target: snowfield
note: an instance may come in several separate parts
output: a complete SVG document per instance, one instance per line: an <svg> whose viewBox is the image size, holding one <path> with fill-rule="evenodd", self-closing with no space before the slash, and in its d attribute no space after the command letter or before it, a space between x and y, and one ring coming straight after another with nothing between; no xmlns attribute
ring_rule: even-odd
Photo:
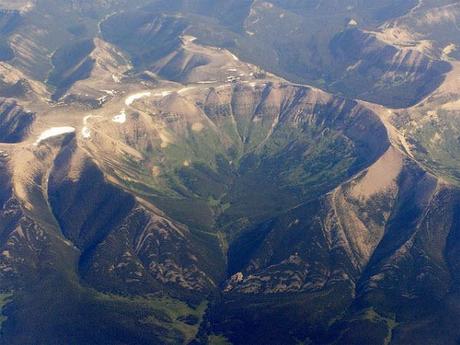
<svg viewBox="0 0 460 345"><path fill-rule="evenodd" d="M83 138L87 139L91 137L91 130L87 127L83 127L81 131L81 134Z"/></svg>
<svg viewBox="0 0 460 345"><path fill-rule="evenodd" d="M36 146L40 144L43 141L52 137L58 136L64 134L72 133L76 131L74 127L66 126L63 127L55 127L48 129L41 133L37 140L34 144Z"/></svg>
<svg viewBox="0 0 460 345"><path fill-rule="evenodd" d="M145 97L147 97L151 96L151 92L148 91L142 92L128 96L125 101L126 106L131 106L135 101Z"/></svg>
<svg viewBox="0 0 460 345"><path fill-rule="evenodd" d="M127 118L125 110L123 109L120 114L117 115L112 118L112 120L113 122L122 124L126 122L126 118Z"/></svg>

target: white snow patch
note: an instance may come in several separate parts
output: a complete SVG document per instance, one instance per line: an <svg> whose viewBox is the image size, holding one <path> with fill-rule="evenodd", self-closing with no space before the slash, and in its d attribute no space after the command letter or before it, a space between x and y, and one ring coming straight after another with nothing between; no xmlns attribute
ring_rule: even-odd
<svg viewBox="0 0 460 345"><path fill-rule="evenodd" d="M180 94L187 92L187 91L195 89L195 87L187 87L183 88L177 92Z"/></svg>
<svg viewBox="0 0 460 345"><path fill-rule="evenodd" d="M34 144L36 146L46 139L64 134L72 133L75 132L75 127L65 126L63 127L54 127L44 131L40 135L37 140Z"/></svg>
<svg viewBox="0 0 460 345"><path fill-rule="evenodd" d="M201 84L212 84L218 82L215 80L209 80L207 81L199 81L196 83Z"/></svg>
<svg viewBox="0 0 460 345"><path fill-rule="evenodd" d="M157 93L152 96L156 97L165 97L171 94L173 92L169 91L164 91Z"/></svg>
<svg viewBox="0 0 460 345"><path fill-rule="evenodd" d="M230 52L230 54L235 61L239 61L239 58L237 56Z"/></svg>
<svg viewBox="0 0 460 345"><path fill-rule="evenodd" d="M358 24L358 23L355 19L351 19L348 23L349 26L357 26Z"/></svg>
<svg viewBox="0 0 460 345"><path fill-rule="evenodd" d="M112 77L113 81L116 83L120 83L121 81L119 77L117 75L113 74Z"/></svg>
<svg viewBox="0 0 460 345"><path fill-rule="evenodd" d="M182 36L182 38L184 42L185 43L189 43L193 42L198 39L194 36L189 35L186 35Z"/></svg>
<svg viewBox="0 0 460 345"><path fill-rule="evenodd" d="M151 96L151 92L147 91L143 91L145 92L141 92L128 96L125 101L126 106L131 106L135 101L145 97L147 97Z"/></svg>
<svg viewBox="0 0 460 345"><path fill-rule="evenodd" d="M105 96L100 97L97 99L99 103L100 104L102 104L100 105L104 104L109 96L107 95L103 95Z"/></svg>
<svg viewBox="0 0 460 345"><path fill-rule="evenodd" d="M124 109L120 112L120 114L114 116L112 119L113 122L122 124L126 122L126 117L127 119L126 112Z"/></svg>
<svg viewBox="0 0 460 345"><path fill-rule="evenodd" d="M112 96L115 95L116 91L114 90L100 90L103 92L107 93L107 94Z"/></svg>
<svg viewBox="0 0 460 345"><path fill-rule="evenodd" d="M91 130L87 127L83 127L81 131L81 134L83 138L87 139L91 137Z"/></svg>

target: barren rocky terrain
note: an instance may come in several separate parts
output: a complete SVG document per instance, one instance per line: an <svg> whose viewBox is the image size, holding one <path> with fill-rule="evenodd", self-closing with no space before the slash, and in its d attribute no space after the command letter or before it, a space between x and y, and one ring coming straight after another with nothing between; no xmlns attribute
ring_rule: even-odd
<svg viewBox="0 0 460 345"><path fill-rule="evenodd" d="M395 1L197 0L96 0L54 0L0 1L0 344L457 344L460 340L460 231L460 125L459 3L452 0Z"/></svg>

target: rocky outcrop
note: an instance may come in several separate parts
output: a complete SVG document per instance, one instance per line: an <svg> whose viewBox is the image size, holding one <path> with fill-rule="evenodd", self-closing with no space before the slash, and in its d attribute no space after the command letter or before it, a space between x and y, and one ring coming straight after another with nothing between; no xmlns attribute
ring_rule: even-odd
<svg viewBox="0 0 460 345"><path fill-rule="evenodd" d="M1 122L0 127L0 142L9 143L14 143L22 141L28 133L29 129L35 118L35 114L25 110L15 101L10 99L0 98L0 118Z"/></svg>
<svg viewBox="0 0 460 345"><path fill-rule="evenodd" d="M168 288L204 293L216 284L206 267L206 260L197 250L192 235L188 228L165 217L160 211L141 204L130 194L106 181L102 173L94 163L74 146L74 142L66 146L57 157L49 178L48 196L51 208L65 238L72 242L81 252L79 263L79 272L85 281L103 291L116 291L122 293L152 293Z"/></svg>
<svg viewBox="0 0 460 345"><path fill-rule="evenodd" d="M400 47L378 39L375 34L362 31L356 28L349 28L336 35L330 43L330 49L337 65L339 66L333 88L347 94L347 90L354 90L348 95L395 108L406 107L414 104L421 100L435 90L443 81L446 73L451 69L450 65L446 62L434 59L415 47Z"/></svg>

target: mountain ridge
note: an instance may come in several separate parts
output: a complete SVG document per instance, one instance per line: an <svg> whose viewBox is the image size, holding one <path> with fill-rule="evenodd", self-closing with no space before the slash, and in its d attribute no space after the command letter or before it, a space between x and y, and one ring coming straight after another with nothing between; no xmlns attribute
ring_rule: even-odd
<svg viewBox="0 0 460 345"><path fill-rule="evenodd" d="M149 4L138 1L127 11L118 11L127 5L122 1L72 2L72 6L48 0L20 12L25 21L6 34L18 56L1 64L0 95L15 90L12 112L0 110L6 125L4 142L0 144L0 305L2 311L0 343L158 344L295 344L364 344L455 343L460 337L454 320L459 315L457 285L459 191L456 176L457 65L454 53L445 51L444 41L427 46L422 32L407 36L418 13L438 13L439 7L430 1L406 9L395 18L392 5L379 1L390 19L372 17L374 8L347 9L333 18L323 46L313 49L322 39L309 41L310 53L331 48L322 61L309 60L295 43L305 40L304 31L295 26L306 18L296 3L234 1L207 7L206 1ZM271 19L293 18L277 27L281 38L289 29L295 32L283 58L296 57L305 68L302 79L315 79L326 60L336 69L322 85L340 95L282 78L293 72L270 64L256 56L244 59L249 42L257 42L256 54L272 53ZM53 4L56 11L76 11L65 26L70 28L37 50L26 40L14 48L20 37L40 35L43 42L55 29L26 32L31 27L44 28L49 19L40 24L41 12ZM361 76L370 76L360 87L376 98L365 96L354 86L347 92L336 83L358 84ZM321 13L323 5L311 1L313 13ZM222 9L229 10L235 20L222 19ZM386 72L390 84L382 87L378 82ZM41 61L33 72L28 62L35 58ZM443 15L432 25L443 26ZM84 73L74 73L89 61ZM392 83L403 75L402 85ZM236 11L243 2L245 11ZM337 6L332 0L324 6ZM251 22L257 16L262 24Z"/></svg>

